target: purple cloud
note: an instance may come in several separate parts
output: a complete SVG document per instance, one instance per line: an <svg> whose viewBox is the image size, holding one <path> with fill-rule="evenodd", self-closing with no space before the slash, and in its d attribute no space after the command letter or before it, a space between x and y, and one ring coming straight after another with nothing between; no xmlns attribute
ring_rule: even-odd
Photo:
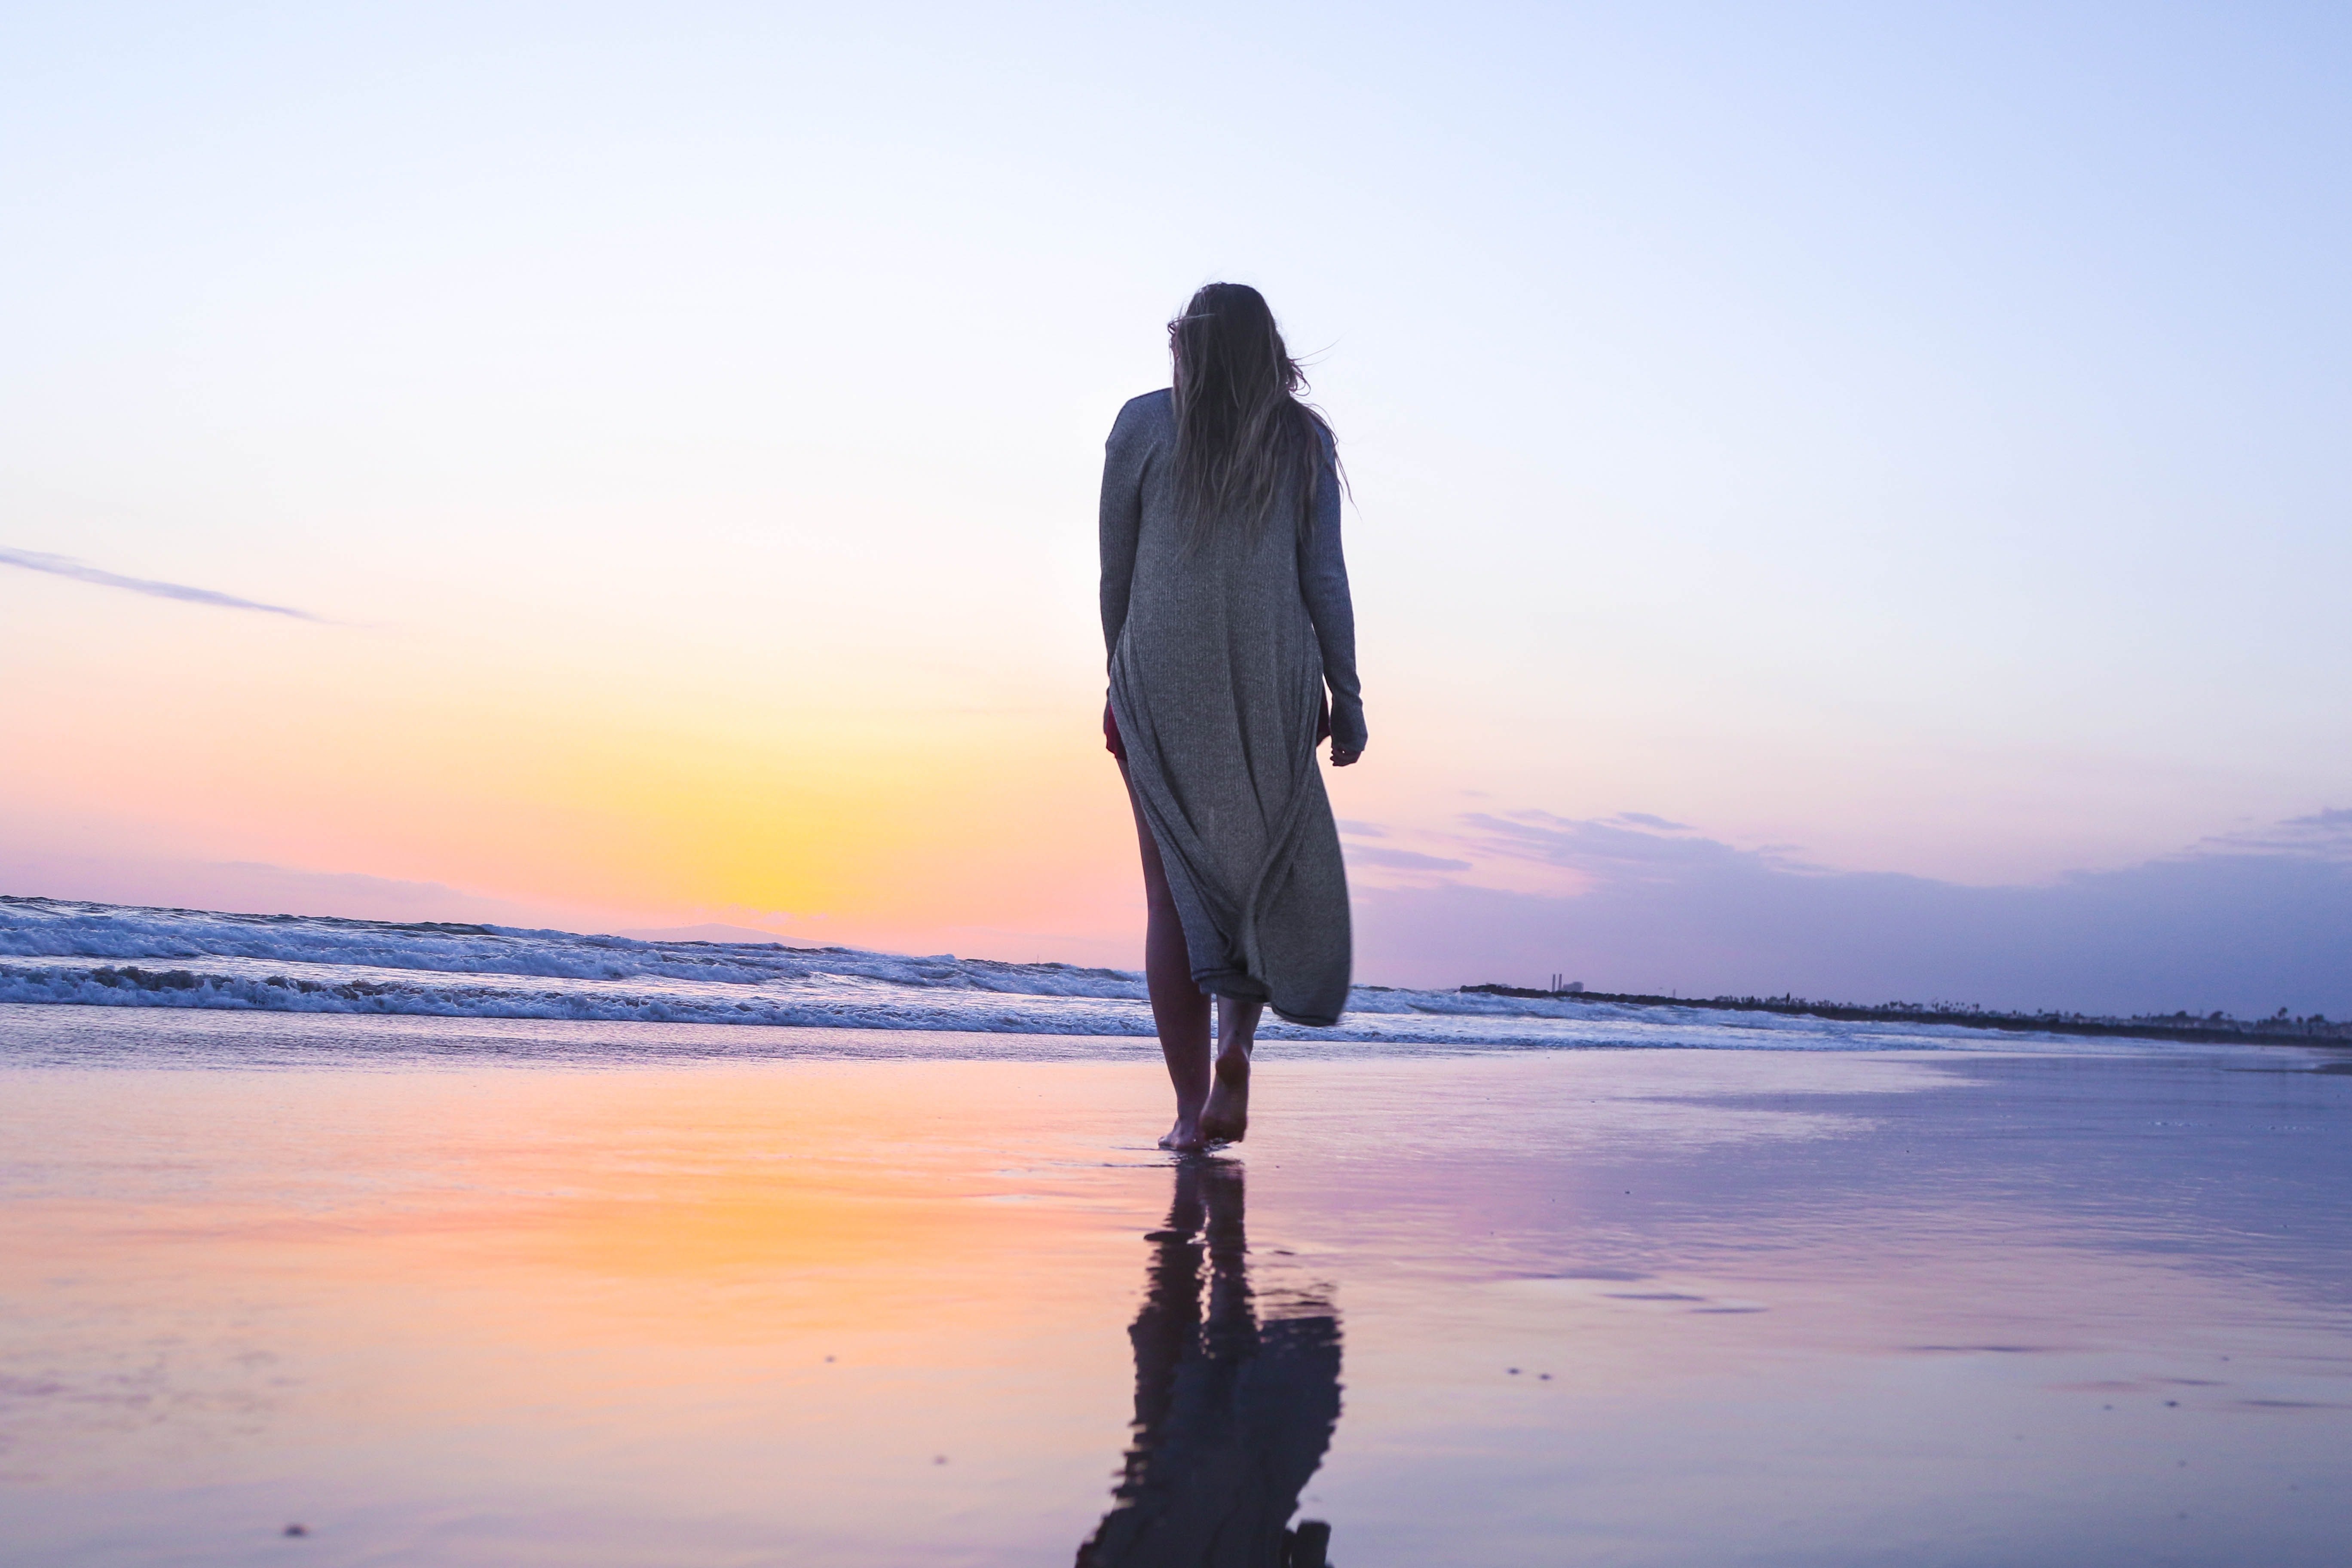
<svg viewBox="0 0 2352 1568"><path fill-rule="evenodd" d="M1561 970L1598 989L1706 994L1794 993L1864 1002L1958 1000L2000 1006L2106 1012L2352 1012L2352 812L2330 809L2117 871L2073 873L2043 886L1974 888L1909 875L1841 872L1682 832L1674 837L1627 826L1630 816L1584 821L1538 812L1470 815L1452 844L1472 859L1531 861L1575 872L1585 886L1579 893L1542 894L1474 886L1453 875L1425 886L1358 891L1359 971L1371 982L1440 985L1486 980L1526 983Z"/></svg>

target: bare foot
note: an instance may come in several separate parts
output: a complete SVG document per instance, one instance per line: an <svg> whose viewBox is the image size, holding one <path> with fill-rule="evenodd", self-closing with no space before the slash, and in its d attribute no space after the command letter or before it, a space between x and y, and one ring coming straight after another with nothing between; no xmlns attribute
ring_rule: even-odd
<svg viewBox="0 0 2352 1568"><path fill-rule="evenodd" d="M1206 1140L1239 1142L1245 1138L1248 1118L1248 1100L1251 1061L1246 1045L1223 1052L1215 1063L1213 1086L1200 1120L1200 1129Z"/></svg>
<svg viewBox="0 0 2352 1568"><path fill-rule="evenodd" d="M1217 1048L1209 1094L1201 1116L1201 1131L1212 1142L1239 1142L1245 1137L1248 1117L1248 1091L1255 1032L1264 1009L1264 1003L1221 996L1217 998Z"/></svg>
<svg viewBox="0 0 2352 1568"><path fill-rule="evenodd" d="M1195 1152L1204 1149L1208 1141L1202 1130L1199 1118L1180 1116L1171 1131L1159 1141L1159 1147L1177 1152Z"/></svg>

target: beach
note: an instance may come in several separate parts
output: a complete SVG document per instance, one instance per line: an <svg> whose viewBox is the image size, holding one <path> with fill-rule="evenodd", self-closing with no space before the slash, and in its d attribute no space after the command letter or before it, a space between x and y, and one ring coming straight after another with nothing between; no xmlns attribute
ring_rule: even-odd
<svg viewBox="0 0 2352 1568"><path fill-rule="evenodd" d="M0 30L0 1568L2346 1568L2352 1563L2352 735L2345 625L2352 7L2175 6L106 5L16 6Z"/></svg>
<svg viewBox="0 0 2352 1568"><path fill-rule="evenodd" d="M1251 1474L1249 1507L1328 1525L1331 1563L2332 1563L2352 1525L2351 1079L2325 1049L2074 1042L2063 1049L1265 1049L1249 1141L1205 1162L1158 1152L1165 1083L1148 1039L10 1006L0 1008L0 1265L9 1317L0 1349L0 1511L16 1563L1005 1563L1062 1561L1148 1524L1164 1541Z"/></svg>

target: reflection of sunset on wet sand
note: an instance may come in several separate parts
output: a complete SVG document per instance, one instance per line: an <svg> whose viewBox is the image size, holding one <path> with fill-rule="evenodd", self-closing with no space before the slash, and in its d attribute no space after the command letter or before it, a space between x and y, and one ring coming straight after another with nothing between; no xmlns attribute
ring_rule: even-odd
<svg viewBox="0 0 2352 1568"><path fill-rule="evenodd" d="M1053 1172L1008 1172L982 1142L894 1142L972 1099L968 1079L1010 1087L1002 1069L946 1068L901 1084L824 1068L755 1082L717 1074L185 1076L161 1085L171 1110L142 1127L93 1128L96 1159L142 1135L236 1149L191 1184L142 1162L117 1173L131 1187L112 1226L95 1226L87 1204L18 1205L15 1220L82 1259L50 1352L75 1343L77 1310L144 1315L89 1373L89 1394L121 1418L17 1447L10 1460L53 1483L68 1454L112 1476L204 1487L252 1488L326 1538L316 1503L268 1481L298 1453L354 1497L433 1496L464 1510L511 1489L564 1515L584 1503L625 1521L735 1514L782 1486L793 1532L855 1541L1011 1486L1047 1507L1057 1451L1073 1541L1122 1437L1126 1348L1096 1305L1133 1288L1137 1269L1090 1198ZM101 1078L47 1089L55 1095L103 1097Z"/></svg>
<svg viewBox="0 0 2352 1568"><path fill-rule="evenodd" d="M1203 1506L1293 1529L1327 1521L1335 1563L1730 1562L2160 1563L2169 1543L2263 1542L2266 1563L2323 1563L2344 1531L2352 1244L2341 1208L2347 1080L2296 1050L2021 1058L1622 1051L1262 1063L1260 1127L1223 1164L1183 1167L1148 1147L1163 1089L1140 1061L963 1061L943 1059L467 1070L409 1057L325 1071L47 1068L5 1075L0 1504L26 1563L257 1563L300 1522L307 1563L995 1563L1179 1561L1133 1544L1197 1536ZM370 1020L319 1020L308 1049L362 1038ZM1276 1486L1261 1506L1216 1478L1239 1463Z"/></svg>

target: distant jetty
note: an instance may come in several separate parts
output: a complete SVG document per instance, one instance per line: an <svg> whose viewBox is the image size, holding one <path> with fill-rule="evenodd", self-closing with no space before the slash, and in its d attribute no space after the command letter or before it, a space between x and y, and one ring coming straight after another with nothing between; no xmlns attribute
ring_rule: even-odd
<svg viewBox="0 0 2352 1568"><path fill-rule="evenodd" d="M2222 1012L2196 1016L2184 1011L2170 1015L2122 1017L2053 1012L2020 1013L1948 1003L1918 1004L1896 1002L1870 1005L1822 1002L1789 995L1768 997L1723 995L1707 998L1603 993L1560 984L1549 990L1486 984L1460 986L1461 993L1577 1003L1689 1008L1732 1012L1758 1012L1847 1021L1953 1026L1990 1030L2205 1042L2352 1044L2352 1022L2331 1021L2318 1014L2295 1018L2284 1010L2269 1018L2240 1019Z"/></svg>

